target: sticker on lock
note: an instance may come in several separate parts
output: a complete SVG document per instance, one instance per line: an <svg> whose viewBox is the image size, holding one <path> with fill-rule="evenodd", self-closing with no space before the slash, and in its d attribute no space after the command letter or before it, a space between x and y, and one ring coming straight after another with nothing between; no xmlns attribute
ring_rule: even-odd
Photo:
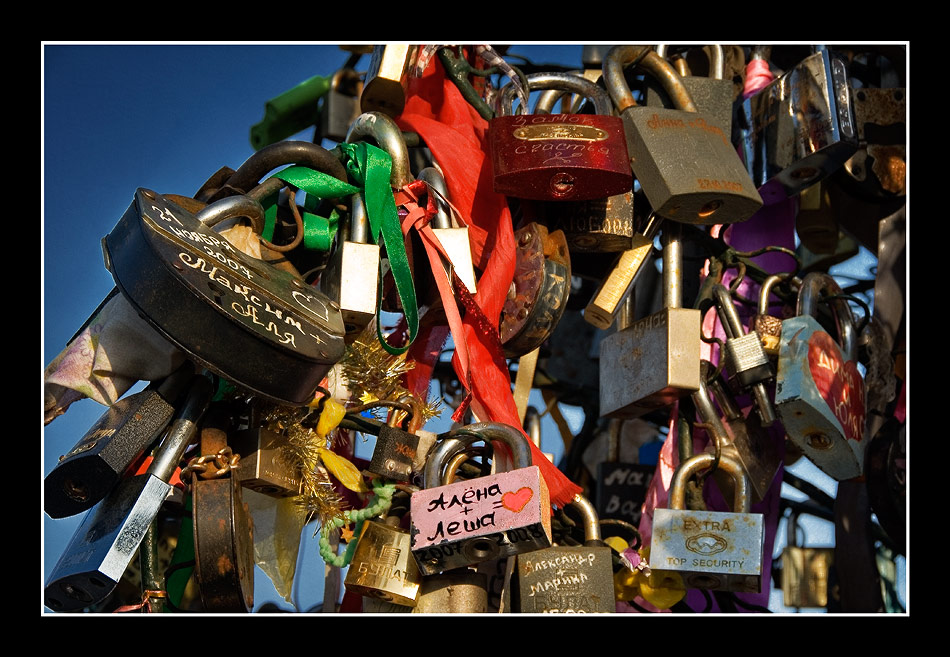
<svg viewBox="0 0 950 657"><path fill-rule="evenodd" d="M414 494L411 501L412 534L411 545L421 572L425 575L507 556L550 545L550 505L548 491L537 465L512 471L420 491Z"/></svg>

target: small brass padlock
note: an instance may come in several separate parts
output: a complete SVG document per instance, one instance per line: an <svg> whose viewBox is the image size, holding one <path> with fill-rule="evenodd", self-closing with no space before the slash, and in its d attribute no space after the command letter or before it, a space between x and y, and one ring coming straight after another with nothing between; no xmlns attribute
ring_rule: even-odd
<svg viewBox="0 0 950 657"><path fill-rule="evenodd" d="M826 607L828 603L829 574L834 561L834 547L800 547L797 537L798 523L798 513L794 511L787 519L787 544L782 553L782 578L783 602L786 607L807 608Z"/></svg>
<svg viewBox="0 0 950 657"><path fill-rule="evenodd" d="M650 565L654 575L672 571L682 576L686 588L761 593L765 533L763 514L749 513L750 506L747 480L740 464L729 456L721 455L717 466L732 476L735 483L734 512L694 511L685 509L686 484L690 477L713 464L717 458L712 454L704 453L692 457L678 467L671 483L669 509L659 508L654 510Z"/></svg>

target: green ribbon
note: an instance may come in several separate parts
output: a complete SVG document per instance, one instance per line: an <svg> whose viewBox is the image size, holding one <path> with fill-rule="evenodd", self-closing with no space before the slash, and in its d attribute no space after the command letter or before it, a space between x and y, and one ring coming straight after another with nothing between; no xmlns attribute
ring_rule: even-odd
<svg viewBox="0 0 950 657"><path fill-rule="evenodd" d="M303 243L305 248L324 252L329 251L338 228L339 214L334 210L329 218L318 216L315 212L319 199L344 197L357 193L360 189L327 174L302 166L291 166L272 175L308 193L303 205L309 212L305 211L302 215L304 226L304 238ZM277 212L277 194L264 200L262 204L265 208L265 226L261 236L268 241L272 241Z"/></svg>
<svg viewBox="0 0 950 657"><path fill-rule="evenodd" d="M395 283L397 292L406 318L408 329L408 339L404 347L393 347L387 343L382 333L381 320L381 288L378 295L377 318L377 334L383 348L392 355L399 355L407 350L417 335L419 322L416 296L400 223L390 182L392 159L386 152L365 142L339 144L340 149L347 156L346 165L350 177L363 187L363 197L367 212L373 242L378 243L381 234Z"/></svg>

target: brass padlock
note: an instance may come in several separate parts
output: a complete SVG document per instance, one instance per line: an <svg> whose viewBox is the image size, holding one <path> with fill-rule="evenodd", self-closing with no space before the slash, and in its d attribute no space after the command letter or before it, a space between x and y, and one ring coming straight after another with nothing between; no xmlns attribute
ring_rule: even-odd
<svg viewBox="0 0 950 657"><path fill-rule="evenodd" d="M499 423L477 423L463 428L462 441L452 436L452 432L434 449L426 464L425 481L427 488L414 493L411 500L412 548L421 572L426 575L545 547L551 545L550 506L548 490L538 467L531 465L531 453L526 439L518 429ZM499 441L508 446L513 456L514 469L508 472L499 472L489 476L432 488L433 483L442 481L442 471L452 456L474 440Z"/></svg>
<svg viewBox="0 0 950 657"><path fill-rule="evenodd" d="M694 511L685 509L686 484L690 477L716 463L714 454L703 453L692 457L680 465L673 476L668 509L654 509L650 563L652 575L662 577L669 570L682 576L686 588L761 593L765 533L763 514L749 513L748 484L740 464L729 456L721 455L717 464L735 481L734 512Z"/></svg>
<svg viewBox="0 0 950 657"><path fill-rule="evenodd" d="M570 503L582 513L585 540L582 546L555 546L518 555L517 559L519 609L520 613L614 613L616 609L614 591L611 549L602 541L598 516L592 504L583 495L577 494Z"/></svg>
<svg viewBox="0 0 950 657"><path fill-rule="evenodd" d="M700 310L681 307L682 258L676 224L667 222L663 230L663 274L664 308L648 317L634 321L628 327L606 336L600 344L600 416L625 419L637 417L672 403L681 397L698 389L700 381Z"/></svg>
<svg viewBox="0 0 950 657"><path fill-rule="evenodd" d="M623 121L632 168L654 211L663 218L685 223L700 224L734 223L749 219L762 205L762 200L731 143L730 138L711 116L699 113L676 71L653 51L644 46L615 46L604 61L604 80ZM637 106L624 77L624 67L638 60L640 67L661 81L678 110Z"/></svg>
<svg viewBox="0 0 950 657"><path fill-rule="evenodd" d="M289 448L289 438L285 435L264 427L258 427L235 431L229 438L229 443L235 452L242 455L236 470L231 474L240 482L242 486L271 497L294 497L301 493L302 479L299 466L292 463Z"/></svg>
<svg viewBox="0 0 950 657"><path fill-rule="evenodd" d="M417 58L419 46L406 44L375 45L360 97L360 108L362 112L380 112L392 118L398 117L405 107L409 76Z"/></svg>
<svg viewBox="0 0 950 657"><path fill-rule="evenodd" d="M401 517L392 506L387 517L382 520L372 519L364 522L358 540L344 583L347 590L371 598L409 607L415 607L419 595L422 578L410 549L410 533L400 527Z"/></svg>
<svg viewBox="0 0 950 657"><path fill-rule="evenodd" d="M834 561L834 547L802 547L797 540L798 520L798 512L793 511L787 519L787 544L782 553L782 580L783 602L786 607L803 608L827 607L828 603L829 572Z"/></svg>
<svg viewBox="0 0 950 657"><path fill-rule="evenodd" d="M489 134L495 192L519 198L553 201L579 201L602 198L628 192L633 188L622 125L619 119L613 116L609 99L602 89L584 78L568 74L550 73L538 73L527 76L531 91L552 88L564 89L583 94L594 102L596 115L572 114L546 115L511 115L516 88L511 83L502 90L499 105L500 114L490 121Z"/></svg>

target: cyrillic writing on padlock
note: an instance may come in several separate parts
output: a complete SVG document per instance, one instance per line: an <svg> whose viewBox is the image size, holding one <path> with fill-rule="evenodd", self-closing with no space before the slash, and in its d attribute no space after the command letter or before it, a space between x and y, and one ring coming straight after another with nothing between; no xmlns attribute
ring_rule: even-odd
<svg viewBox="0 0 950 657"><path fill-rule="evenodd" d="M417 565L411 554L409 533L398 527L376 521L365 522L344 582L346 589L367 596L405 606L415 606L418 597L421 578Z"/></svg>
<svg viewBox="0 0 950 657"><path fill-rule="evenodd" d="M420 491L414 494L411 501L412 533L412 548L422 573L426 575L550 545L550 503L548 490L537 465L512 471Z"/></svg>

